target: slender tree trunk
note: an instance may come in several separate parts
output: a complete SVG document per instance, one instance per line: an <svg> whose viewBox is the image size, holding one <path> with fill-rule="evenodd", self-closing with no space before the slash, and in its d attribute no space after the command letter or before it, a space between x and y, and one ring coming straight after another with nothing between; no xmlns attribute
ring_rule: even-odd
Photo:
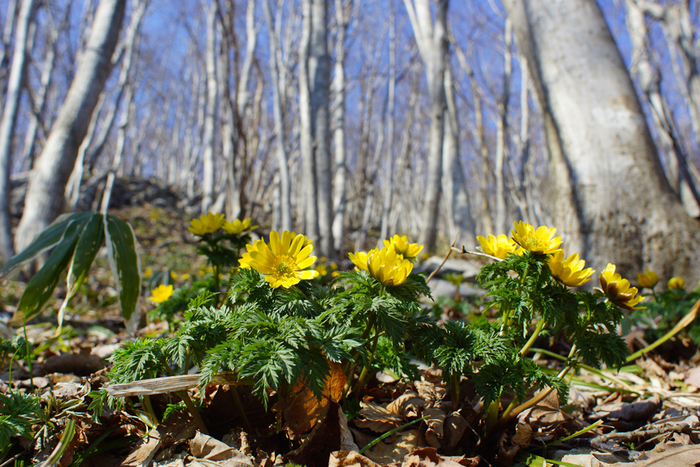
<svg viewBox="0 0 700 467"><path fill-rule="evenodd" d="M127 84L125 103L118 129L116 150L105 182L100 210L101 213L106 214L109 207L112 192L118 169L122 166L127 134L130 118L133 108L133 90L131 84Z"/></svg>
<svg viewBox="0 0 700 467"><path fill-rule="evenodd" d="M557 141L568 177L555 172L551 177L553 183L566 183L573 196L568 199L561 195L551 203L555 226L564 237L567 251L580 253L595 269L602 269L607 262L615 263L622 274L628 276L649 266L663 277L680 276L693 283L700 277L700 261L694 251L700 240L700 223L688 216L666 180L629 75L600 9L595 0L571 0L555 3L544 0L508 0L506 4L520 49L526 57L544 115L551 117L546 128L549 142ZM558 207L573 201L576 224Z"/></svg>
<svg viewBox="0 0 700 467"><path fill-rule="evenodd" d="M649 104L661 148L667 156L667 174L670 184L679 195L687 213L693 217L700 217L700 197L689 172L686 159L682 147L675 131L670 109L661 93L659 73L653 68L649 58L647 40L647 29L644 12L640 6L633 0L626 0L626 13L627 27L633 48L633 55L631 67L631 72L636 73L638 83Z"/></svg>
<svg viewBox="0 0 700 467"><path fill-rule="evenodd" d="M339 253L343 247L345 234L347 201L346 189L346 177L348 176L345 145L345 115L346 111L345 100L346 88L345 67L345 38L349 21L345 16L342 0L335 0L335 11L337 30L335 49L335 58L332 88L334 96L333 109L333 134L335 154L335 163L333 185L333 209L334 213L332 229L335 251Z"/></svg>
<svg viewBox="0 0 700 467"><path fill-rule="evenodd" d="M303 167L302 179L305 193L304 200L305 210L304 214L306 235L314 240L319 240L319 225L317 204L318 192L316 164L313 145L312 108L310 90L309 54L312 26L312 13L311 0L302 0L303 29L299 47L299 90L300 124L300 148Z"/></svg>
<svg viewBox="0 0 700 467"><path fill-rule="evenodd" d="M274 123L276 138L276 153L278 162L279 178L280 230L292 230L291 207L290 203L291 197L291 191L285 141L284 122L284 114L281 97L283 85L280 81L279 69L281 69L279 44L277 40L275 23L273 21L269 0L262 0L265 18L268 24L268 39L270 47L270 58L271 78L273 82L273 105ZM281 21L281 15L276 18Z"/></svg>
<svg viewBox="0 0 700 467"><path fill-rule="evenodd" d="M333 209L332 198L332 178L331 174L332 160L330 146L330 58L328 50L328 35L327 0L312 0L312 29L308 67L311 101L311 115L318 188L319 195L317 199L319 232L320 240L318 247L319 255L335 258L332 228Z"/></svg>
<svg viewBox="0 0 700 467"><path fill-rule="evenodd" d="M35 0L24 0L19 15L15 38L15 48L8 81L8 87L4 103L2 118L0 122L0 259L5 263L14 256L13 242L10 209L11 192L10 177L12 162L12 145L26 67L28 51L27 47L28 34L35 10Z"/></svg>
<svg viewBox="0 0 700 467"><path fill-rule="evenodd" d="M63 207L65 186L74 164L80 144L87 131L91 116L111 70L111 57L116 47L123 20L126 0L102 0L98 7L85 51L79 60L78 67L66 97L43 150L37 161L29 181L23 216L18 227L15 247L18 251L23 249L58 216Z"/></svg>
<svg viewBox="0 0 700 467"><path fill-rule="evenodd" d="M390 0L389 53L389 73L387 105L387 149L384 161L384 177L382 214L380 234L380 240L389 238L389 226L391 211L392 192L394 188L394 141L395 107L396 69L396 24L394 0Z"/></svg>
<svg viewBox="0 0 700 467"><path fill-rule="evenodd" d="M216 0L212 0L207 11L206 70L207 80L207 93L206 112L204 124L204 132L203 172L201 213L207 213L211 207L214 200L215 168L215 146L216 142L215 129L218 103L216 59L217 4Z"/></svg>
<svg viewBox="0 0 700 467"><path fill-rule="evenodd" d="M429 0L414 0L415 5L409 0L404 0L421 56L425 64L429 95L431 104L430 113L430 142L428 158L427 183L423 208L420 241L428 252L434 251L436 246L440 195L441 197L443 144L445 128L445 112L447 108L444 85L445 65L448 53L448 44L446 32L448 0L435 0L435 19L433 24Z"/></svg>
<svg viewBox="0 0 700 467"><path fill-rule="evenodd" d="M510 91L510 81L512 66L512 56L511 52L512 36L512 28L510 19L506 19L505 23L504 40L504 61L503 88L501 94L498 98L497 113L496 159L495 164L496 198L496 217L495 228L497 233L507 232L507 213L506 192L504 178L505 174L504 172L507 149L506 139L507 119Z"/></svg>

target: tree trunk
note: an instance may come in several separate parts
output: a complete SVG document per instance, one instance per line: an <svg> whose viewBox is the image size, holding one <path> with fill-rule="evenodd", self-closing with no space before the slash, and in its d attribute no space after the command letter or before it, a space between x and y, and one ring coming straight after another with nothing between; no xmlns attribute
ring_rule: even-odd
<svg viewBox="0 0 700 467"><path fill-rule="evenodd" d="M314 153L316 165L318 188L319 195L317 199L319 232L320 240L318 247L318 253L323 256L335 258L332 228L333 207L332 198L332 180L331 171L332 161L330 147L330 61L327 38L328 34L327 0L312 0L312 29L308 67L312 114L311 118L314 141Z"/></svg>
<svg viewBox="0 0 700 467"><path fill-rule="evenodd" d="M552 201L554 225L564 238L567 251L579 254L600 271L608 261L617 264L621 273L629 276L648 266L664 277L679 276L691 282L699 279L699 261L695 252L700 236L700 223L688 217L665 177L629 75L600 9L595 0L571 0L555 3L543 0L508 0L506 3L520 49L526 57L544 115L550 151L561 150L561 160L553 159L552 183L571 188L571 198L560 196Z"/></svg>
<svg viewBox="0 0 700 467"><path fill-rule="evenodd" d="M431 103L430 112L431 120L429 134L430 141L428 159L427 184L421 220L422 224L419 242L424 245L426 252L433 252L436 247L440 196L441 197L443 144L445 125L444 117L447 106L444 85L444 77L448 48L446 32L448 0L435 0L435 20L433 25L429 0L414 0L415 6L408 0L404 0L421 56L425 64L428 88Z"/></svg>
<svg viewBox="0 0 700 467"><path fill-rule="evenodd" d="M507 126L507 117L509 104L510 90L510 82L512 66L512 62L511 46L512 28L510 19L506 19L505 23L504 40L504 62L503 87L501 91L501 95L497 97L497 123L495 172L496 190L496 213L495 228L497 233L500 234L507 231L508 227L507 216L506 192L504 179L507 148L506 136Z"/></svg>
<svg viewBox="0 0 700 467"><path fill-rule="evenodd" d="M394 0L390 0L389 51L389 75L387 105L387 149L384 161L383 179L384 187L380 236L380 240L389 238L389 222L390 224L392 194L394 187L394 142L395 108L396 68L396 24Z"/></svg>
<svg viewBox="0 0 700 467"><path fill-rule="evenodd" d="M291 197L290 181L285 143L284 120L284 112L281 97L281 93L285 86L280 80L279 70L283 65L281 61L281 53L276 34L277 29L273 20L269 0L262 0L265 18L268 24L268 37L270 50L269 57L273 90L273 108L276 143L276 153L278 161L279 181L279 225L278 230L292 230L291 207L290 203ZM277 21L281 21L281 15L277 15ZM277 12L282 11L279 5Z"/></svg>
<svg viewBox="0 0 700 467"><path fill-rule="evenodd" d="M313 146L312 109L310 90L310 76L308 63L309 59L309 46L311 38L312 22L312 15L311 0L302 0L303 29L299 47L299 80L300 148L303 170L302 174L304 195L304 232L311 239L317 241L319 237L319 225L317 204L318 190L317 186L316 165Z"/></svg>
<svg viewBox="0 0 700 467"><path fill-rule="evenodd" d="M116 46L123 20L126 0L101 0L97 10L86 49L80 58L75 75L43 150L37 161L29 181L23 215L18 228L15 246L17 250L22 250L60 214L63 204L65 186L74 164L78 149L87 131L92 113L111 71L111 58Z"/></svg>
<svg viewBox="0 0 700 467"><path fill-rule="evenodd" d="M206 58L207 91L206 114L204 124L204 133L203 171L201 213L207 213L211 207L214 200L215 168L215 148L216 140L215 133L218 99L216 60L217 10L217 0L212 0L207 11L207 25Z"/></svg>
<svg viewBox="0 0 700 467"><path fill-rule="evenodd" d="M345 234L347 199L346 190L346 177L348 176L345 146L345 115L346 111L345 104L346 83L345 74L345 38L349 21L345 16L342 0L335 0L335 9L337 33L336 38L334 72L332 86L334 96L333 111L333 132L335 155L335 163L333 185L333 221L332 230L335 252L342 252Z"/></svg>
<svg viewBox="0 0 700 467"><path fill-rule="evenodd" d="M11 259L14 255L10 209L11 188L10 183L10 175L12 163L12 145L26 67L28 52L27 48L28 34L35 10L35 0L24 0L19 15L15 37L15 48L8 81L8 85L0 127L0 258L4 263ZM13 21L9 17L7 21Z"/></svg>

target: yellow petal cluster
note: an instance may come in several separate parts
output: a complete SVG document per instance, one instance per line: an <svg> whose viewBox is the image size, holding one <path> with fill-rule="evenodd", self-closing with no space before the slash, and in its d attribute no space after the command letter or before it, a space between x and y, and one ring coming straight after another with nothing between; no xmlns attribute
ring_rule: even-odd
<svg viewBox="0 0 700 467"><path fill-rule="evenodd" d="M368 265L367 267L368 259L368 252L357 252L355 253L349 253L349 258L357 268L361 270L368 271Z"/></svg>
<svg viewBox="0 0 700 467"><path fill-rule="evenodd" d="M416 243L409 243L407 236L395 235L388 240L383 240L385 247L393 245L397 254L401 255L405 259L414 261L423 248L423 245L419 245Z"/></svg>
<svg viewBox="0 0 700 467"><path fill-rule="evenodd" d="M258 240L252 245L246 245L247 252L243 254L239 262L241 268L252 268L264 275L267 282L274 288L283 287L288 288L298 283L302 280L310 280L319 276L319 272L309 268L316 260L316 256L310 256L314 246L307 244L306 236L288 231L284 231L281 235L276 231L271 231L269 239L269 245L263 240Z"/></svg>
<svg viewBox="0 0 700 467"><path fill-rule="evenodd" d="M594 272L593 268L588 268L584 269L585 261L580 259L578 254L574 254L565 259L563 250L557 250L551 258L549 262L549 266L553 277L560 282L570 287L578 287L589 281Z"/></svg>
<svg viewBox="0 0 700 467"><path fill-rule="evenodd" d="M168 300L173 294L173 285L164 285L162 284L155 288L151 290L151 296L148 298L152 301L156 303L162 303Z"/></svg>
<svg viewBox="0 0 700 467"><path fill-rule="evenodd" d="M599 277L600 283L602 290L610 301L618 306L627 310L641 309L645 307L637 307L636 305L643 300L644 296L636 296L638 289L630 286L629 280L623 278L615 272L616 266L609 262L606 267L601 273Z"/></svg>
<svg viewBox="0 0 700 467"><path fill-rule="evenodd" d="M489 234L487 238L481 236L476 236L481 246L483 253L502 259L505 259L508 254L517 254L515 250L519 247L512 238L509 238L503 234L496 236Z"/></svg>
<svg viewBox="0 0 700 467"><path fill-rule="evenodd" d="M251 226L251 218L246 218L242 221L239 219L235 219L233 222L227 221L223 224L223 228L226 233L230 235L238 235L244 232L252 230L259 226Z"/></svg>
<svg viewBox="0 0 700 467"><path fill-rule="evenodd" d="M555 228L549 228L545 226L541 226L536 229L531 225L522 221L514 222L514 229L511 230L513 240L522 248L537 254L548 254L553 253L558 249L562 242L561 237L554 237L556 230Z"/></svg>
<svg viewBox="0 0 700 467"><path fill-rule="evenodd" d="M668 282L666 287L670 290L677 290L684 289L685 285L684 286L684 281L682 278L678 277L672 277Z"/></svg>
<svg viewBox="0 0 700 467"><path fill-rule="evenodd" d="M637 273L637 281L640 288L645 288L653 289L658 282L658 275L654 272L648 269L643 273Z"/></svg>
<svg viewBox="0 0 700 467"><path fill-rule="evenodd" d="M377 280L386 286L396 286L402 284L411 272L413 267L412 262L406 259L395 250L394 244L390 244L380 249L373 249L366 253L364 252L349 253L349 257L358 269L367 271Z"/></svg>
<svg viewBox="0 0 700 467"><path fill-rule="evenodd" d="M210 212L197 219L193 219L188 230L198 236L203 236L207 234L214 233L221 229L225 222L224 215L220 213L215 214Z"/></svg>

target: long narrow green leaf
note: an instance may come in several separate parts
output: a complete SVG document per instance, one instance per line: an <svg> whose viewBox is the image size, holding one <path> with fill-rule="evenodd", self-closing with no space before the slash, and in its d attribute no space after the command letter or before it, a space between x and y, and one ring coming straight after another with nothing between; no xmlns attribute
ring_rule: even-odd
<svg viewBox="0 0 700 467"><path fill-rule="evenodd" d="M126 222L106 213L105 218L105 228L106 242L109 253L110 267L117 283L117 289L119 293L120 302L124 319L128 321L137 308L139 302L141 282L140 271L140 262L136 248L136 238L131 226Z"/></svg>
<svg viewBox="0 0 700 467"><path fill-rule="evenodd" d="M52 295L54 290L71 262L79 236L89 219L84 217L82 220L69 223L61 241L54 249L44 265L30 280L20 300L17 312L13 319L13 323L20 319L26 320L39 313L44 305Z"/></svg>
<svg viewBox="0 0 700 467"><path fill-rule="evenodd" d="M53 247L62 241L68 226L76 222L80 222L94 214L91 212L82 212L60 217L45 230L24 250L8 261L0 271L0 280L8 275L11 271L25 263L31 261L44 252Z"/></svg>
<svg viewBox="0 0 700 467"><path fill-rule="evenodd" d="M68 275L67 279L68 285L68 296L74 296L75 293L85 280L88 272L97 254L104 242L104 216L94 212L82 232L78 241Z"/></svg>

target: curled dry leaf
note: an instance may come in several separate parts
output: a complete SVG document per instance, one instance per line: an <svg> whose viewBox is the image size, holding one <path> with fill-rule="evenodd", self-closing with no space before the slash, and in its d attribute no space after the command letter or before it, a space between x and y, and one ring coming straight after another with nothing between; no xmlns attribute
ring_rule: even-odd
<svg viewBox="0 0 700 467"><path fill-rule="evenodd" d="M390 403L387 407L387 410L397 415L401 416L405 419L419 416L421 409L427 405L427 401L419 397L417 393L409 390Z"/></svg>
<svg viewBox="0 0 700 467"><path fill-rule="evenodd" d="M403 423L403 417L395 414L388 410L387 408L377 404L361 402L361 409L355 421L356 426L360 428L366 428L378 433L383 433L399 426Z"/></svg>
<svg viewBox="0 0 700 467"><path fill-rule="evenodd" d="M423 416L427 417L424 421L427 425L427 429L425 435L426 442L431 446L435 448L440 448L444 432L444 424L446 417L445 411L438 407L430 407L423 410Z"/></svg>
<svg viewBox="0 0 700 467"><path fill-rule="evenodd" d="M414 384L419 397L423 399L429 403L439 401L443 399L445 395L445 387L440 387L431 382L425 381L416 381Z"/></svg>

